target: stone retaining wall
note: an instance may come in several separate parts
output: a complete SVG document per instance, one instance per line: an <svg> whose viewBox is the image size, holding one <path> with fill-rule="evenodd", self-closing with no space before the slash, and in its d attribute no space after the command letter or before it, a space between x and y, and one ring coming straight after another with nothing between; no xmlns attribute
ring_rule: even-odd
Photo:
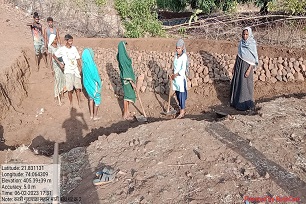
<svg viewBox="0 0 306 204"><path fill-rule="evenodd" d="M129 50L129 54L132 59L134 70L136 75L145 74L144 82L141 88L141 92L155 92L164 94L168 92L169 88L167 75L172 72L172 67L174 52L139 51ZM236 55L232 55L203 52L205 51L196 53L189 52L190 72L188 79L188 88L200 86L217 81L226 81L231 79L232 75L232 70L234 66ZM264 81L272 83L276 83L278 81L284 82L293 81L304 81L304 77L306 76L306 59L285 58L281 57L275 58L270 58L267 56L260 56L259 65L254 74L254 81ZM116 59L117 49L113 49L95 48L95 60L100 72L104 87L111 90L120 95L122 94L122 88L119 75L118 63ZM83 47L78 47L79 51L83 51Z"/></svg>

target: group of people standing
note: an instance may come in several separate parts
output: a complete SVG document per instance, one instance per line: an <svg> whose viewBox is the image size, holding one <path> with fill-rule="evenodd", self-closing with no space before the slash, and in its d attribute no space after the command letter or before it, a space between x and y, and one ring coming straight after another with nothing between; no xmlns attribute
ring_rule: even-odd
<svg viewBox="0 0 306 204"><path fill-rule="evenodd" d="M50 16L47 20L49 26L43 31L42 26L39 22L39 17L37 13L34 13L34 22L27 25L31 26L34 44L34 48L36 56L37 68L39 67L39 60L42 53L47 65L47 56L46 51L48 51L50 64L55 79L54 92L60 106L63 92L67 90L71 108L72 106L72 97L74 90L76 93L78 105L80 105L80 95L83 85L89 98L90 119L95 120L101 119L97 116L98 108L101 102L101 95L102 81L99 74L97 66L94 60L94 51L90 48L85 48L80 56L75 46L73 46L73 37L67 33L64 38L65 42L62 46L58 30L53 25L53 20ZM241 41L239 43L238 52L233 71L233 77L231 83L231 91L230 104L235 108L242 111L255 109L254 94L253 71L258 64L258 59L256 43L253 36L251 28L248 27L243 29ZM185 110L187 97L187 88L188 58L184 41L181 38L176 45L176 53L173 60L173 72L168 76L172 83L171 87L175 92L180 109L177 118L183 118L186 114ZM136 77L132 65L132 61L127 52L126 48L127 42L121 41L118 45L117 59L119 66L121 82L123 87L124 97L124 106L122 115L124 119L131 119L129 108L130 103L135 103L136 99Z"/></svg>
<svg viewBox="0 0 306 204"><path fill-rule="evenodd" d="M73 92L75 91L79 108L80 106L80 96L83 85L89 97L90 116L92 120L96 120L100 119L97 115L98 110L101 100L101 92L102 82L96 65L94 61L94 54L92 49L88 48L84 49L81 57L75 46L73 46L73 37L69 34L65 35L64 40L64 44L61 43L59 32L60 31L53 26L53 19L50 17L47 18L48 27L44 30L43 29L37 12L35 12L33 16L34 22L26 25L31 27L33 37L34 47L36 57L37 69L39 70L40 59L42 58L45 60L46 66L51 68L51 71L55 79L54 88L54 95L58 100L58 104L61 105L64 92L68 91L68 96L71 108L73 104L72 101ZM47 62L47 54L49 57L49 66Z"/></svg>

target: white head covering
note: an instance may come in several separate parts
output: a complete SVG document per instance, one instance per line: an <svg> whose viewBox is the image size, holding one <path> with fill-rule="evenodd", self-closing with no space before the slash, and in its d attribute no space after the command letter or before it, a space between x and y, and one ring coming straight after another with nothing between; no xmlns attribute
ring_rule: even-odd
<svg viewBox="0 0 306 204"><path fill-rule="evenodd" d="M243 29L243 31L246 30L248 31L248 39L244 40L245 39L241 39L238 49L238 54L240 58L252 65L258 65L258 57L257 48L257 44L255 40L253 35L252 30L250 27L247 27Z"/></svg>
<svg viewBox="0 0 306 204"><path fill-rule="evenodd" d="M56 37L56 35L54 34L50 34L49 38L48 47L50 47Z"/></svg>

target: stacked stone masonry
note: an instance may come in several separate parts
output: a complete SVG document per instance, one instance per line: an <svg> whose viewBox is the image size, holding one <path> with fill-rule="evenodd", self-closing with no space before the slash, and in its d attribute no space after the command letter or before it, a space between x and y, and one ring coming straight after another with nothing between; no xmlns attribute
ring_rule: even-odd
<svg viewBox="0 0 306 204"><path fill-rule="evenodd" d="M141 88L141 92L154 92L163 94L168 93L169 89L168 75L173 71L172 65L174 56L174 52L143 51L128 50L129 54L132 59L134 71L137 76L143 73L145 77L143 84ZM202 86L208 83L212 83L215 81L224 81L232 79L232 71L235 63L236 55L232 55L203 52L205 51L196 53L190 52L188 53L189 61L188 90L192 87ZM255 70L254 75L254 82L259 81L274 83L278 81L284 82L297 81L304 81L306 74L306 59L300 58L299 59L278 57L279 58L270 58L266 56L260 56L259 60L259 64ZM122 88L120 79L118 63L116 57L117 53L117 49L113 49L95 48L95 60L99 70L105 88L111 90L120 95L122 95ZM84 48L78 47L80 53Z"/></svg>

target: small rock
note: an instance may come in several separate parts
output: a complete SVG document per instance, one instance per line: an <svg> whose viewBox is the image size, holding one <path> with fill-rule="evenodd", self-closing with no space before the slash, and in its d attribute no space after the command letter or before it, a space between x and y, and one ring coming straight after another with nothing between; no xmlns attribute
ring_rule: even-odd
<svg viewBox="0 0 306 204"><path fill-rule="evenodd" d="M304 81L304 77L303 76L300 72L296 72L294 75L294 78L298 81Z"/></svg>
<svg viewBox="0 0 306 204"><path fill-rule="evenodd" d="M75 176L74 181L82 181L82 178L80 177L76 177Z"/></svg>
<svg viewBox="0 0 306 204"><path fill-rule="evenodd" d="M285 61L281 58L283 57L278 57L278 61L277 62L281 64Z"/></svg>
<svg viewBox="0 0 306 204"><path fill-rule="evenodd" d="M188 78L187 80L187 90L190 90L191 88L191 82Z"/></svg>
<svg viewBox="0 0 306 204"><path fill-rule="evenodd" d="M204 69L205 68L201 66L197 69L197 73L202 73Z"/></svg>
<svg viewBox="0 0 306 204"><path fill-rule="evenodd" d="M161 90L160 86L157 87L153 90L157 93L160 93L161 91Z"/></svg>
<svg viewBox="0 0 306 204"><path fill-rule="evenodd" d="M266 79L270 79L271 78L271 74L269 70L267 70L266 73Z"/></svg>
<svg viewBox="0 0 306 204"><path fill-rule="evenodd" d="M277 66L279 70L281 70L285 67L281 64L278 64Z"/></svg>
<svg viewBox="0 0 306 204"><path fill-rule="evenodd" d="M296 72L300 72L302 70L298 67L294 69Z"/></svg>
<svg viewBox="0 0 306 204"><path fill-rule="evenodd" d="M189 77L189 79L193 79L195 75L195 74L193 70L190 70L189 75L188 79Z"/></svg>
<svg viewBox="0 0 306 204"><path fill-rule="evenodd" d="M275 68L271 70L271 76L273 76L273 77L277 76L278 72L279 71Z"/></svg>
<svg viewBox="0 0 306 204"><path fill-rule="evenodd" d="M191 81L191 86L193 87L197 87L198 86L198 82L196 78L193 78Z"/></svg>
<svg viewBox="0 0 306 204"><path fill-rule="evenodd" d="M265 80L266 82L266 76L262 74L259 76L259 80L264 82Z"/></svg>
<svg viewBox="0 0 306 204"><path fill-rule="evenodd" d="M205 66L203 72L204 75L208 75L209 71L209 68Z"/></svg>
<svg viewBox="0 0 306 204"><path fill-rule="evenodd" d="M278 81L282 81L283 79L281 75L277 75L276 78Z"/></svg>
<svg viewBox="0 0 306 204"><path fill-rule="evenodd" d="M141 86L140 90L143 94L145 92L146 88L146 86Z"/></svg>
<svg viewBox="0 0 306 204"><path fill-rule="evenodd" d="M209 79L209 75L207 75L206 77L205 75L204 82L204 83L208 83L210 78Z"/></svg>
<svg viewBox="0 0 306 204"><path fill-rule="evenodd" d="M296 72L294 68L291 68L290 71L292 74L296 74L294 73Z"/></svg>
<svg viewBox="0 0 306 204"><path fill-rule="evenodd" d="M287 76L288 81L293 81L294 79L294 77L292 73L288 73Z"/></svg>
<svg viewBox="0 0 306 204"><path fill-rule="evenodd" d="M268 64L264 64L263 68L266 70L269 69L269 65Z"/></svg>
<svg viewBox="0 0 306 204"><path fill-rule="evenodd" d="M274 77L273 77L269 80L273 83L276 83L277 81L278 80Z"/></svg>

